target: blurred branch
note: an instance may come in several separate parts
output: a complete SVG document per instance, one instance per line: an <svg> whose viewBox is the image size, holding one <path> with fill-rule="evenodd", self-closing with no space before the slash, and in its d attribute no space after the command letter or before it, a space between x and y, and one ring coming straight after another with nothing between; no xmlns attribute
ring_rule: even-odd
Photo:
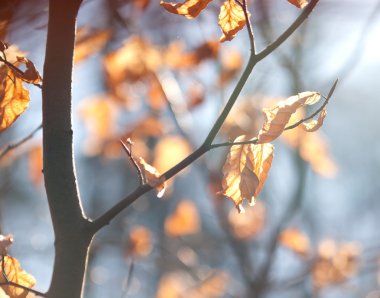
<svg viewBox="0 0 380 298"><path fill-rule="evenodd" d="M29 140L42 128L42 124L41 124L30 133L26 136L18 141L12 144L10 144L0 152L0 159L2 158L8 153L12 150L18 147Z"/></svg>

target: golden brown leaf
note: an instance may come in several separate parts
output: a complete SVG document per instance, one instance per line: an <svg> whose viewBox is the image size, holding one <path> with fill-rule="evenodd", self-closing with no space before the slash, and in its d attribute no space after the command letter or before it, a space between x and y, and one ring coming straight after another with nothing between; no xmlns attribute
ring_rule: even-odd
<svg viewBox="0 0 380 298"><path fill-rule="evenodd" d="M174 3L170 3L162 1L160 3L161 6L169 12L175 14L181 15L187 17L185 18L191 19L197 17L203 9L207 7L207 5L213 0L186 0L185 2L176 4Z"/></svg>
<svg viewBox="0 0 380 298"><path fill-rule="evenodd" d="M0 298L11 298L7 295L6 294L2 288L0 286Z"/></svg>
<svg viewBox="0 0 380 298"><path fill-rule="evenodd" d="M231 229L236 238L244 240L248 240L254 237L260 233L264 227L265 223L265 216L266 218L265 208L264 204L260 202L257 202L254 208L250 208L243 214L239 214L234 210L229 211L228 219Z"/></svg>
<svg viewBox="0 0 380 298"><path fill-rule="evenodd" d="M323 124L325 118L327 114L327 111L325 107L320 113L318 119L316 120L310 120L312 121L302 123L301 126L305 131L310 132L314 132L318 130Z"/></svg>
<svg viewBox="0 0 380 298"><path fill-rule="evenodd" d="M265 120L264 124L258 135L258 143L266 143L272 141L281 135L289 121L293 113L297 112L297 109L305 105L310 105L314 104L320 100L320 94L316 92L303 92L279 102L275 108L267 109L268 108L263 109L264 116Z"/></svg>
<svg viewBox="0 0 380 298"><path fill-rule="evenodd" d="M3 131L12 125L16 119L27 109L30 100L29 95L29 91L24 88L22 84L22 80L14 76L12 71L3 65L0 69L0 132Z"/></svg>
<svg viewBox="0 0 380 298"><path fill-rule="evenodd" d="M138 161L139 164L146 181L146 183L153 187L155 187L157 191L157 197L160 198L163 196L166 188L166 185L165 178L160 175L156 168L147 163L144 159L140 157Z"/></svg>
<svg viewBox="0 0 380 298"><path fill-rule="evenodd" d="M200 228L199 216L198 211L194 203L188 200L184 200L179 202L175 209L174 213L167 217L165 221L165 231L167 235L175 237L179 236L183 236L197 233Z"/></svg>
<svg viewBox="0 0 380 298"><path fill-rule="evenodd" d="M24 271L21 267L17 259L9 256L4 256L4 270L9 281L16 283L25 287L31 288L35 285L36 281L33 276ZM16 287L12 286L7 286L3 285L2 288L5 292L7 294L12 298L24 298L28 295L28 291L21 288ZM0 275L0 281L1 283L5 282L3 275ZM2 266L1 262L0 263Z"/></svg>
<svg viewBox="0 0 380 298"><path fill-rule="evenodd" d="M75 46L74 59L75 63L79 63L90 57L92 55L102 49L106 43L107 43L111 36L111 32L108 30L92 30L91 32L86 28L79 28L77 33Z"/></svg>
<svg viewBox="0 0 380 298"><path fill-rule="evenodd" d="M309 240L306 235L305 235L300 231L297 229L293 228L289 228L281 232L279 239L281 244L298 254L304 257L305 257L309 254L310 250L310 245Z"/></svg>
<svg viewBox="0 0 380 298"><path fill-rule="evenodd" d="M306 0L288 0L288 2L299 8L303 9L304 8L308 5L308 1Z"/></svg>
<svg viewBox="0 0 380 298"><path fill-rule="evenodd" d="M234 0L227 0L221 7L218 25L222 28L223 34L220 39L221 42L228 41L232 40L236 35L238 31L239 31L245 26L246 22L244 12L241 6L237 4Z"/></svg>
<svg viewBox="0 0 380 298"><path fill-rule="evenodd" d="M16 71L13 71L14 75L24 81L28 83L35 84L42 82L42 79L38 71L35 66L31 61L24 57L17 56L17 63L25 64L26 68L26 70L21 73Z"/></svg>
<svg viewBox="0 0 380 298"><path fill-rule="evenodd" d="M43 180L43 176L42 172L43 166L43 150L41 145L38 145L34 147L28 152L29 174L30 179L36 186L40 186Z"/></svg>
<svg viewBox="0 0 380 298"><path fill-rule="evenodd" d="M9 234L6 236L4 236L0 234L0 255L5 255L7 254L7 250L12 243L13 243L13 236L10 234Z"/></svg>
<svg viewBox="0 0 380 298"><path fill-rule="evenodd" d="M223 181L222 179L223 194L234 202L240 212L243 210L241 205L244 199L248 200L253 206L256 198L261 190L269 172L273 157L274 145L266 143L268 144L256 145L251 144L231 146L231 148L223 168ZM246 137L243 135L236 138L234 142L246 141Z"/></svg>
<svg viewBox="0 0 380 298"><path fill-rule="evenodd" d="M131 229L129 236L128 247L127 254L139 257L143 257L149 255L152 249L152 236L150 231L146 228L142 226L136 226Z"/></svg>

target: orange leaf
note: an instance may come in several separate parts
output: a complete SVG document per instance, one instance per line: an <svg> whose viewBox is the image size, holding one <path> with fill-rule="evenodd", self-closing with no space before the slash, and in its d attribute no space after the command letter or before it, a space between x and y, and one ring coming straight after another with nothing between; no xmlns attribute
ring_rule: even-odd
<svg viewBox="0 0 380 298"><path fill-rule="evenodd" d="M312 121L302 123L301 126L305 131L310 132L314 132L318 130L323 124L325 118L327 114L327 111L325 107L320 113L318 119L319 120L310 120Z"/></svg>
<svg viewBox="0 0 380 298"><path fill-rule="evenodd" d="M199 217L197 209L195 205L191 201L187 200L182 200L177 206L173 214L168 217L165 221L165 230L166 234L173 237L194 234L198 232L200 228Z"/></svg>
<svg viewBox="0 0 380 298"><path fill-rule="evenodd" d="M9 256L4 256L4 270L7 276L8 280L23 286L29 288L33 287L36 282L33 276L32 276L22 269L17 259ZM28 291L21 288L16 287L12 286L7 286L3 285L2 288L5 292L7 294L12 298L24 298L28 295ZM3 283L5 282L3 275L0 275L0 282Z"/></svg>
<svg viewBox="0 0 380 298"><path fill-rule="evenodd" d="M288 2L299 8L303 9L304 8L308 5L308 1L306 0L288 0Z"/></svg>
<svg viewBox="0 0 380 298"><path fill-rule="evenodd" d="M41 145L36 145L38 146L33 147L28 153L29 175L30 179L36 186L40 186L43 179L42 168L43 170L43 150Z"/></svg>
<svg viewBox="0 0 380 298"><path fill-rule="evenodd" d="M298 254L302 256L306 256L309 254L310 250L310 245L309 240L305 234L301 233L298 229L292 228L290 228L285 230L280 234L279 239L282 245L286 246L288 248Z"/></svg>
<svg viewBox="0 0 380 298"><path fill-rule="evenodd" d="M0 69L0 132L3 131L12 125L16 120L27 108L29 104L29 91L24 88L22 84L22 80L14 76L12 71L3 65Z"/></svg>
<svg viewBox="0 0 380 298"><path fill-rule="evenodd" d="M232 40L238 32L245 26L246 22L244 12L241 6L237 4L234 0L227 0L221 7L218 25L222 28L223 34L220 39L221 42L228 41Z"/></svg>
<svg viewBox="0 0 380 298"><path fill-rule="evenodd" d="M245 145L240 145L232 146L226 160L223 169L224 176L222 181L223 193L226 196L234 202L240 213L244 210L241 205L244 199L248 200L253 206L256 198L261 190L269 172L273 156L274 148L272 144L255 145L249 144ZM236 138L234 142L238 142L246 140L245 136L243 135Z"/></svg>
<svg viewBox="0 0 380 298"><path fill-rule="evenodd" d="M7 254L7 250L9 246L13 243L13 236L10 234L9 234L6 236L4 236L0 234L0 255L5 255Z"/></svg>
<svg viewBox="0 0 380 298"><path fill-rule="evenodd" d="M18 77L22 80L28 83L35 84L39 83L43 80L42 79L39 73L34 65L31 61L24 57L17 56L17 62L20 63L25 64L26 68L26 69L22 74L18 72L14 71L14 75Z"/></svg>
<svg viewBox="0 0 380 298"><path fill-rule="evenodd" d="M316 92L303 92L279 102L275 108L267 109L268 108L263 109L264 116L265 120L264 124L258 135L258 143L266 143L272 141L281 135L289 121L293 113L297 112L297 109L305 105L310 105L314 104L320 100L320 94Z"/></svg>
<svg viewBox="0 0 380 298"><path fill-rule="evenodd" d="M138 161L139 164L145 178L147 184L151 186L156 188L158 193L157 192L157 197L160 198L163 196L166 188L166 185L165 178L161 176L157 169L147 163L146 163L144 159L140 157Z"/></svg>
<svg viewBox="0 0 380 298"><path fill-rule="evenodd" d="M169 12L175 14L181 15L187 17L185 18L191 19L197 17L203 9L205 9L207 6L212 0L186 0L185 2L176 4L174 3L169 3L162 1L160 3L161 6Z"/></svg>
<svg viewBox="0 0 380 298"><path fill-rule="evenodd" d="M135 256L142 257L146 256L151 252L152 248L152 236L150 231L146 228L142 226L137 226L133 228L132 228L129 235L128 248L128 254L131 254Z"/></svg>

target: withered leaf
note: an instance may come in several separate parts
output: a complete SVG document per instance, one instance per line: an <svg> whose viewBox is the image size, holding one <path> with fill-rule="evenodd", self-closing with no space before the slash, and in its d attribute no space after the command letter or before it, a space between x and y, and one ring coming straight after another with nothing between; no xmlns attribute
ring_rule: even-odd
<svg viewBox="0 0 380 298"><path fill-rule="evenodd" d="M18 77L22 80L28 83L35 84L39 84L42 80L42 79L38 71L35 66L31 61L24 57L17 56L17 62L23 64L25 64L26 68L25 72L20 73L15 71L13 71L14 75Z"/></svg>
<svg viewBox="0 0 380 298"><path fill-rule="evenodd" d="M223 168L223 174L224 176L222 181L223 195L232 200L240 212L244 212L241 205L244 199L248 200L253 206L256 198L261 190L269 172L273 156L273 152L274 148L272 144L255 145L249 144L241 145L231 146L231 148ZM234 142L246 141L246 137L243 135L236 138Z"/></svg>
<svg viewBox="0 0 380 298"><path fill-rule="evenodd" d="M288 2L299 8L303 9L304 8L308 5L308 1L306 0L288 0Z"/></svg>
<svg viewBox="0 0 380 298"><path fill-rule="evenodd" d="M27 108L30 100L29 95L29 91L23 87L22 80L14 76L12 71L5 66L1 66L0 69L0 132L3 131L12 125L16 120Z"/></svg>
<svg viewBox="0 0 380 298"><path fill-rule="evenodd" d="M138 161L139 164L145 178L147 184L157 189L157 197L160 198L163 196L166 188L166 183L164 177L161 177L160 173L158 172L156 168L147 163L144 159L140 157Z"/></svg>
<svg viewBox="0 0 380 298"><path fill-rule="evenodd" d="M289 121L293 113L297 112L297 109L305 105L312 105L318 102L320 98L320 94L317 92L303 92L279 102L276 107L271 109L265 108L263 109L264 117L265 122L263 126L258 135L258 143L266 143L272 141L281 135Z"/></svg>
<svg viewBox="0 0 380 298"><path fill-rule="evenodd" d="M160 3L161 6L169 12L175 14L181 15L187 17L185 18L191 19L197 17L203 9L207 7L207 5L213 0L187 0L185 1L186 2L174 4L176 3L170 3L162 1Z"/></svg>
<svg viewBox="0 0 380 298"><path fill-rule="evenodd" d="M175 237L179 236L183 236L197 233L200 229L200 225L198 211L194 203L188 200L182 200L176 207L174 213L167 217L165 221L165 231L167 235Z"/></svg>
<svg viewBox="0 0 380 298"><path fill-rule="evenodd" d="M241 6L237 4L234 0L227 0L221 7L218 25L222 28L223 33L220 39L221 42L228 41L232 40L236 35L238 31L239 31L245 26L246 22L244 12Z"/></svg>
<svg viewBox="0 0 380 298"><path fill-rule="evenodd" d="M13 242L13 236L10 234L6 236L0 235L0 255L5 255L7 254L7 250L9 247Z"/></svg>
<svg viewBox="0 0 380 298"><path fill-rule="evenodd" d="M305 131L310 132L314 132L318 130L323 124L325 118L327 114L327 111L325 107L320 113L318 119L316 120L310 120L312 121L302 123L301 126Z"/></svg>
<svg viewBox="0 0 380 298"><path fill-rule="evenodd" d="M29 274L21 268L20 264L17 259L9 256L4 256L4 270L9 281L16 283L25 287L31 288L35 285L36 281L33 276ZM24 298L28 296L28 291L24 289L18 287L10 286L3 285L2 288L10 297L15 298ZM0 275L0 283L4 283L5 279L3 275ZM2 265L0 261L1 267Z"/></svg>

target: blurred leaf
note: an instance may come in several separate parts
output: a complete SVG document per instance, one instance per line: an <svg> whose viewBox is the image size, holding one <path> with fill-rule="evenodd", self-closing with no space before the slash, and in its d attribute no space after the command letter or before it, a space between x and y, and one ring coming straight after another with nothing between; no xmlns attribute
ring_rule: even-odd
<svg viewBox="0 0 380 298"><path fill-rule="evenodd" d="M41 145L37 145L32 148L31 149L28 153L29 175L30 179L33 183L34 185L39 186L40 186L43 180L43 175L42 171L43 167L43 150Z"/></svg>
<svg viewBox="0 0 380 298"><path fill-rule="evenodd" d="M136 226L131 229L131 230L129 234L128 247L127 255L132 255L138 257L143 257L149 255L152 249L152 237L151 233L146 227L140 226Z"/></svg>
<svg viewBox="0 0 380 298"><path fill-rule="evenodd" d="M279 102L275 108L267 108L263 109L264 116L265 120L264 124L258 135L258 143L266 143L272 141L281 135L289 121L293 113L297 112L297 109L305 105L312 105L319 101L320 97L320 94L316 92L303 92Z"/></svg>
<svg viewBox="0 0 380 298"><path fill-rule="evenodd" d="M16 119L27 109L30 100L29 95L29 91L23 87L22 80L14 76L12 71L5 66L1 66L0 69L0 132L3 131L12 125Z"/></svg>
<svg viewBox="0 0 380 298"><path fill-rule="evenodd" d="M282 231L280 235L279 236L279 240L281 244L298 254L304 257L306 257L310 252L310 245L308 237L299 230L295 228L289 228L283 231Z"/></svg>
<svg viewBox="0 0 380 298"><path fill-rule="evenodd" d="M7 34L7 30L12 17L16 11L17 7L18 3L19 5L20 0L1 0L0 11L0 40L4 40Z"/></svg>
<svg viewBox="0 0 380 298"><path fill-rule="evenodd" d="M24 271L21 267L17 259L9 256L4 256L4 270L7 276L8 280L23 286L30 288L34 286L36 282L33 276ZM2 288L5 292L7 294L12 298L24 298L28 295L28 291L18 287L10 286L3 285ZM4 283L5 281L4 277L0 273L0 283ZM1 262L0 263L2 266Z"/></svg>
<svg viewBox="0 0 380 298"><path fill-rule="evenodd" d="M228 41L232 40L236 35L238 31L239 31L245 26L246 22L245 16L242 7L233 0L227 0L221 7L218 24L221 28L223 32L222 36L220 38L220 42Z"/></svg>
<svg viewBox="0 0 380 298"><path fill-rule="evenodd" d="M243 62L242 57L240 52L232 50L229 50L227 53L222 56L221 65L222 63L222 70L220 76L219 82L222 86L224 85L233 79L239 72L242 66Z"/></svg>
<svg viewBox="0 0 380 298"><path fill-rule="evenodd" d="M151 0L133 0L132 2L134 6L138 8L143 11L147 9L147 8L151 2Z"/></svg>
<svg viewBox="0 0 380 298"><path fill-rule="evenodd" d="M175 237L188 235L197 233L200 228L199 216L198 211L194 203L188 200L183 200L178 203L174 212L174 213L167 217L165 221L165 233L170 236Z"/></svg>
<svg viewBox="0 0 380 298"><path fill-rule="evenodd" d="M165 191L166 185L165 178L163 177L159 177L161 176L157 169L147 163L146 163L144 159L140 157L138 161L139 164L146 181L146 183L155 188L156 188L157 192L157 197L160 198L162 197Z"/></svg>
<svg viewBox="0 0 380 298"><path fill-rule="evenodd" d="M161 6L169 12L175 14L181 15L187 17L185 18L191 19L197 17L203 9L207 7L207 5L213 0L186 0L185 2L176 4L174 3L170 3L162 1L160 3Z"/></svg>
<svg viewBox="0 0 380 298"><path fill-rule="evenodd" d="M308 1L306 0L288 0L288 2L299 8L303 9L304 8L308 5Z"/></svg>
<svg viewBox="0 0 380 298"><path fill-rule="evenodd" d="M5 255L7 254L7 250L9 247L13 242L13 235L9 234L6 236L4 236L0 234L0 257L1 255Z"/></svg>
<svg viewBox="0 0 380 298"><path fill-rule="evenodd" d="M80 27L78 30L76 38L75 48L74 55L74 59L75 63L79 63L85 60L97 52L102 49L109 40L111 36L111 30L93 30L91 31L87 28Z"/></svg>
<svg viewBox="0 0 380 298"><path fill-rule="evenodd" d="M231 146L230 150L223 168L223 174L224 176L222 181L223 193L225 196L232 200L240 213L244 210L241 205L244 199L249 201L250 205L254 205L255 199L261 190L269 172L273 156L274 148L272 144L267 143L260 145L253 145L251 144ZM234 142L239 142L247 140L244 134L235 139Z"/></svg>
<svg viewBox="0 0 380 298"><path fill-rule="evenodd" d="M301 128L308 132L314 132L318 130L323 124L325 118L327 114L327 111L325 107L320 113L318 119L319 120L312 120L308 122L305 122L301 124Z"/></svg>

